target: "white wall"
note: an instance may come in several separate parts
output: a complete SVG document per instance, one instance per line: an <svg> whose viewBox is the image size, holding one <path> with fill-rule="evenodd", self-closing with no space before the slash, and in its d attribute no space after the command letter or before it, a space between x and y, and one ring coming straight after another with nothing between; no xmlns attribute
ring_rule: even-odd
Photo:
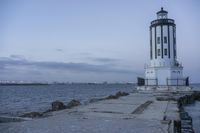
<svg viewBox="0 0 200 133"><path fill-rule="evenodd" d="M177 85L177 79L179 79L178 81L178 85L183 85L186 83L181 79L184 79L182 73L182 69L184 68L180 67L149 67L151 68L146 68L145 73L145 79L148 79L149 79L148 82L148 85L156 85L156 80L150 80L153 79L158 79L158 85ZM167 79L171 79L169 80L167 82ZM146 81L148 81L146 80L145 83L147 85ZM170 80L173 79L175 80Z"/></svg>

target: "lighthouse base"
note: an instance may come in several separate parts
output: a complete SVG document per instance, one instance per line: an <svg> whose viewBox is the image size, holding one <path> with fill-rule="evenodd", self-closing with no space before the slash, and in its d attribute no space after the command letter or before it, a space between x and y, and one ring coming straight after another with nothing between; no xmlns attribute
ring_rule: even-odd
<svg viewBox="0 0 200 133"><path fill-rule="evenodd" d="M191 91L192 89L192 87L188 86L137 86L136 90L137 89L139 91Z"/></svg>
<svg viewBox="0 0 200 133"><path fill-rule="evenodd" d="M184 78L182 74L183 67L178 66L176 67L150 67L146 68L145 77L145 85L148 86L154 85L159 86L184 86L188 84L188 78Z"/></svg>

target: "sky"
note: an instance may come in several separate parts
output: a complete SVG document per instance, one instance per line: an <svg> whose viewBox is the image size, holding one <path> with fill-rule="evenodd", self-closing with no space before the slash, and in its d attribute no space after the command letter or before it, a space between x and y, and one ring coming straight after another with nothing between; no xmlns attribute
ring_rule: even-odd
<svg viewBox="0 0 200 133"><path fill-rule="evenodd" d="M150 22L156 18L156 13L162 7L169 12L168 17L174 19L176 24L177 48L178 60L184 67L184 76L189 76L191 81L195 83L199 83L200 69L200 44L199 40L200 36L200 0L0 0L0 80L30 81L45 82L59 81L60 82L102 82L106 81L111 82L136 82L136 78L144 75L144 64L149 62L149 30Z"/></svg>

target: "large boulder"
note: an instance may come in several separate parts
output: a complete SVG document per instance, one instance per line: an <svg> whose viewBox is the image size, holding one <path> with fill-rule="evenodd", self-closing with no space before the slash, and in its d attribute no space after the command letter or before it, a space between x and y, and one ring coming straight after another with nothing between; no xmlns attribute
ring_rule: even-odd
<svg viewBox="0 0 200 133"><path fill-rule="evenodd" d="M130 94L129 93L118 91L120 92L118 92L114 95L110 95L105 98L106 99L117 99L122 96L126 96Z"/></svg>
<svg viewBox="0 0 200 133"><path fill-rule="evenodd" d="M105 98L106 99L115 99L120 98L116 95L110 95Z"/></svg>
<svg viewBox="0 0 200 133"><path fill-rule="evenodd" d="M80 101L76 100L72 99L74 100L72 100L67 104L66 108L70 109L70 108L81 105Z"/></svg>
<svg viewBox="0 0 200 133"><path fill-rule="evenodd" d="M26 117L33 118L42 117L44 115L42 113L36 112L29 112L31 113L26 113L20 116L21 117Z"/></svg>
<svg viewBox="0 0 200 133"><path fill-rule="evenodd" d="M52 111L56 111L61 110L66 108L66 107L63 102L57 100L57 101L52 102L51 106L52 104Z"/></svg>
<svg viewBox="0 0 200 133"><path fill-rule="evenodd" d="M126 96L130 94L126 92L122 92L120 91L116 93L116 94L117 97Z"/></svg>
<svg viewBox="0 0 200 133"><path fill-rule="evenodd" d="M200 102L200 91L194 91L193 96L195 99L195 100L199 100Z"/></svg>

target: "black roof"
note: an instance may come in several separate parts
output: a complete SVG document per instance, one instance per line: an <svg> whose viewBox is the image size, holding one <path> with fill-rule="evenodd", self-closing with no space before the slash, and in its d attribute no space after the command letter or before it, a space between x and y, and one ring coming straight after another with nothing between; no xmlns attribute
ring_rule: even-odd
<svg viewBox="0 0 200 133"><path fill-rule="evenodd" d="M164 13L169 13L167 11L163 10L163 7L161 7L161 10L157 12L157 14Z"/></svg>

